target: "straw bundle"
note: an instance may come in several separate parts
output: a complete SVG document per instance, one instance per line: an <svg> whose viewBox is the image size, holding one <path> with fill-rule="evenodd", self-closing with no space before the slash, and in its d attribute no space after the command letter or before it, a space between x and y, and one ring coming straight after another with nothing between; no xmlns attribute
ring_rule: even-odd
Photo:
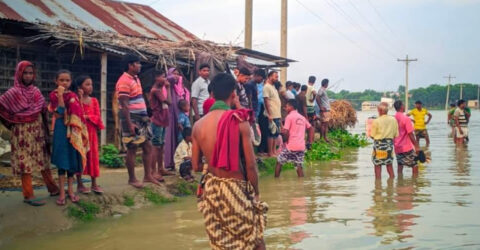
<svg viewBox="0 0 480 250"><path fill-rule="evenodd" d="M353 127L357 122L356 110L353 107L351 103L345 100L337 100L331 103L331 119L329 125L330 129L345 129L348 127Z"/></svg>

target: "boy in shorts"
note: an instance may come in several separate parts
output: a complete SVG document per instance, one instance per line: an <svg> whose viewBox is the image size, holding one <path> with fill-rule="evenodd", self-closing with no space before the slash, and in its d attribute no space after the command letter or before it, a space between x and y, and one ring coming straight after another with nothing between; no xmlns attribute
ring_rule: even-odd
<svg viewBox="0 0 480 250"><path fill-rule="evenodd" d="M284 134L287 139L287 143L280 154L277 158L277 163L275 171L275 177L279 178L282 166L287 163L293 163L296 167L298 177L303 177L304 175L302 167L306 148L305 141L305 131L308 130L308 143L307 148L313 142L314 134L314 129L305 117L297 112L297 102L294 98L287 101L285 108L288 114L285 120L285 124L282 130L282 134Z"/></svg>

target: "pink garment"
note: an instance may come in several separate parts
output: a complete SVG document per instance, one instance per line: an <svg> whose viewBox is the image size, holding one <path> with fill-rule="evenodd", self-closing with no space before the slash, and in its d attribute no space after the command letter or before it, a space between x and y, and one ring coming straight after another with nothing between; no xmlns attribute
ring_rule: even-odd
<svg viewBox="0 0 480 250"><path fill-rule="evenodd" d="M170 68L167 73L167 80L168 80L175 91L177 95L181 97L181 99L185 99L186 101L190 103L190 92L184 87L183 82L183 77L181 76L179 76L177 80L176 76L172 73L178 69L174 68ZM165 94L166 92L166 90L162 90L164 91Z"/></svg>
<svg viewBox="0 0 480 250"><path fill-rule="evenodd" d="M305 146L305 130L311 127L311 125L305 117L301 115L295 110L289 113L286 117L285 122L284 129L288 130L289 132L288 142L286 144L287 149L290 151L305 151L306 147Z"/></svg>
<svg viewBox="0 0 480 250"><path fill-rule="evenodd" d="M33 64L28 61L22 61L17 64L14 80L14 86L2 95L0 97L0 117L11 123L30 123L36 121L38 118L39 113L43 111L46 105L44 97L38 88L32 84L26 87L23 83L23 73L27 67L32 67L34 71L34 75L33 82L35 79L35 69Z"/></svg>
<svg viewBox="0 0 480 250"><path fill-rule="evenodd" d="M414 128L412 122L409 117L408 117L403 113L398 111L395 115L395 119L396 119L398 123L399 135L394 140L395 153L400 154L398 153L403 153L408 152L414 149L414 146L411 141L409 137L409 134L413 132Z"/></svg>

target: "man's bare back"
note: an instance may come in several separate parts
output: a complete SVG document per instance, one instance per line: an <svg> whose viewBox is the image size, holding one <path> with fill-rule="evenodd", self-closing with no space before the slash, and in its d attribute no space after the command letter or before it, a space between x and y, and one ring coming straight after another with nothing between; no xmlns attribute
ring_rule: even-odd
<svg viewBox="0 0 480 250"><path fill-rule="evenodd" d="M192 135L193 140L192 155L192 164L195 171L199 172L203 170L203 165L201 161L202 156L205 156L208 166L208 171L215 176L223 178L232 178L244 180L245 178L240 171L227 171L223 169L213 167L209 165L215 145L218 123L225 111L223 110L215 110L210 112L200 120L194 124ZM249 163L249 158L254 159L253 149L250 142L250 130L247 122L243 122L239 124L239 131L243 142L246 141L246 144L250 144L250 151L248 145L243 144L244 152L251 151L251 155L245 152L245 159L248 167ZM248 151L245 151L246 147ZM253 159L253 165L255 163Z"/></svg>

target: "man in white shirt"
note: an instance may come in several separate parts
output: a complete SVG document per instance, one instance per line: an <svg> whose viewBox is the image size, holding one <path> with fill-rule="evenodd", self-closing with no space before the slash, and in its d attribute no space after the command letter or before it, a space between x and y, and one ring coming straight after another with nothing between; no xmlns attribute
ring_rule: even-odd
<svg viewBox="0 0 480 250"><path fill-rule="evenodd" d="M210 66L207 64L201 64L199 68L199 77L193 82L191 90L192 98L192 105L194 112L194 120L196 121L200 119L203 114L203 104L205 100L209 98L208 86L210 82L209 78L210 72Z"/></svg>
<svg viewBox="0 0 480 250"><path fill-rule="evenodd" d="M316 79L316 77L314 76L310 76L308 79L307 89L306 98L307 109L307 113L309 120L310 123L314 123L313 122L315 115L314 104L316 93L314 86Z"/></svg>

